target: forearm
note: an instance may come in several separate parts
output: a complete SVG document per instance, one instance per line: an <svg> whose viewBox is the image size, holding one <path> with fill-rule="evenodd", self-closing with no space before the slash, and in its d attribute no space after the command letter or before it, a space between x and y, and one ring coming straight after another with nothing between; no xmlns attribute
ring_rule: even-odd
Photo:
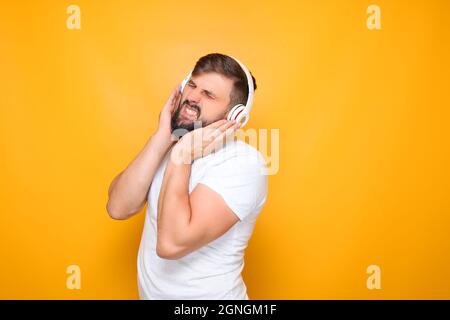
<svg viewBox="0 0 450 320"><path fill-rule="evenodd" d="M110 216L116 219L125 219L140 211L145 203L146 197L155 173L166 153L172 143L169 138L160 136L156 133L149 139L143 149L121 174L114 180L109 189L109 197L107 205L107 209Z"/></svg>
<svg viewBox="0 0 450 320"><path fill-rule="evenodd" d="M158 203L158 245L174 246L180 246L186 243L189 238L189 225L191 217L191 210L189 198L189 181L191 169L191 164L176 164L172 161L169 161L165 174ZM158 248L162 250L169 251L176 248Z"/></svg>

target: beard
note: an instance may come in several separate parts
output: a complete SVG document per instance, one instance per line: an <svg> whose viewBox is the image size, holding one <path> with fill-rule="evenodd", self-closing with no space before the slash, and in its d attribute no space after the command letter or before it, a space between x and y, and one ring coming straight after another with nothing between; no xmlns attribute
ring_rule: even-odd
<svg viewBox="0 0 450 320"><path fill-rule="evenodd" d="M188 100L184 100L178 107L174 113L171 118L171 124L172 134L176 129L178 133L179 132L184 132L184 134L194 130L194 129L199 128L199 122L201 123L201 127L207 126L207 122L200 119L201 111L200 107L195 104L191 104ZM193 109L197 111L197 120L190 120L182 119L181 112L184 106L188 106Z"/></svg>

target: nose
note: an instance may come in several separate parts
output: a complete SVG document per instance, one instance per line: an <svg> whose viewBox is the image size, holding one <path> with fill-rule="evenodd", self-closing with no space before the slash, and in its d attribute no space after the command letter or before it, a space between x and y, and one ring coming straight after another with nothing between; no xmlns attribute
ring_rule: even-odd
<svg viewBox="0 0 450 320"><path fill-rule="evenodd" d="M199 88L189 88L190 90L188 91L185 99L187 99L190 103L195 104L199 104L201 100L201 94L200 90L197 89Z"/></svg>

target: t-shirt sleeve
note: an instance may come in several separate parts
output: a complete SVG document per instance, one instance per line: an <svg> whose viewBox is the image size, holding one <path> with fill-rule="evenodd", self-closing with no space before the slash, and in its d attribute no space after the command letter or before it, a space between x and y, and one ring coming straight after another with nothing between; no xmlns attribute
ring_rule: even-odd
<svg viewBox="0 0 450 320"><path fill-rule="evenodd" d="M252 213L256 213L265 203L267 194L267 179L265 163L262 156L258 157L247 155L239 155L225 160L207 169L204 176L199 182L207 186L216 192L221 195L228 207L237 215L240 220L243 220Z"/></svg>

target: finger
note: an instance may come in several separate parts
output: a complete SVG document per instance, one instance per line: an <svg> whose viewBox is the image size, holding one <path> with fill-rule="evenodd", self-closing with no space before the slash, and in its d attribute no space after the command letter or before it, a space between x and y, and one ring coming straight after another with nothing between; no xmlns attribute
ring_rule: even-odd
<svg viewBox="0 0 450 320"><path fill-rule="evenodd" d="M243 122L241 121L237 122L236 122L233 127L234 130L236 130L240 128L241 128Z"/></svg>
<svg viewBox="0 0 450 320"><path fill-rule="evenodd" d="M175 95L176 97L176 89L177 88L173 89L164 107L164 109L169 109L173 103L174 101Z"/></svg>
<svg viewBox="0 0 450 320"><path fill-rule="evenodd" d="M224 137L225 135L226 137L231 135L239 128L241 124L240 122L237 122L235 123L231 126L226 129L224 133Z"/></svg>
<svg viewBox="0 0 450 320"><path fill-rule="evenodd" d="M169 99L170 103L173 103L176 98L181 95L180 88L179 90L179 86L176 86L172 91Z"/></svg>
<svg viewBox="0 0 450 320"><path fill-rule="evenodd" d="M179 105L182 97L181 92L177 89L173 98L170 104L170 106L169 108L171 113L173 113Z"/></svg>
<svg viewBox="0 0 450 320"><path fill-rule="evenodd" d="M217 138L218 139L227 139L239 128L240 124L239 121L238 123L234 123L229 127L224 130L226 131L223 131L222 135Z"/></svg>
<svg viewBox="0 0 450 320"><path fill-rule="evenodd" d="M224 119L220 119L222 120L219 120L210 124L204 128L208 127L211 128L218 128L222 125L228 121L229 120Z"/></svg>
<svg viewBox="0 0 450 320"><path fill-rule="evenodd" d="M236 130L239 126L239 123L235 123L223 131L217 130L215 130L219 132L219 134L213 139L212 144L217 143L226 143L226 142Z"/></svg>
<svg viewBox="0 0 450 320"><path fill-rule="evenodd" d="M228 121L226 122L219 127L218 129L222 131L224 131L235 124L237 122L234 120L229 120L231 121L226 120Z"/></svg>
<svg viewBox="0 0 450 320"><path fill-rule="evenodd" d="M223 133L224 132L229 128L235 125L235 121L233 119L232 121L228 121L213 131L210 135L210 139L213 140Z"/></svg>
<svg viewBox="0 0 450 320"><path fill-rule="evenodd" d="M205 155L216 152L218 150L219 150L228 143L228 139L232 139L231 136L235 130L235 125L233 125L233 126L224 131L216 130L220 132L220 134L205 147L203 153Z"/></svg>
<svg viewBox="0 0 450 320"><path fill-rule="evenodd" d="M178 91L175 97L175 102L174 100L173 108L174 108L178 107L182 98L182 96L181 92Z"/></svg>

